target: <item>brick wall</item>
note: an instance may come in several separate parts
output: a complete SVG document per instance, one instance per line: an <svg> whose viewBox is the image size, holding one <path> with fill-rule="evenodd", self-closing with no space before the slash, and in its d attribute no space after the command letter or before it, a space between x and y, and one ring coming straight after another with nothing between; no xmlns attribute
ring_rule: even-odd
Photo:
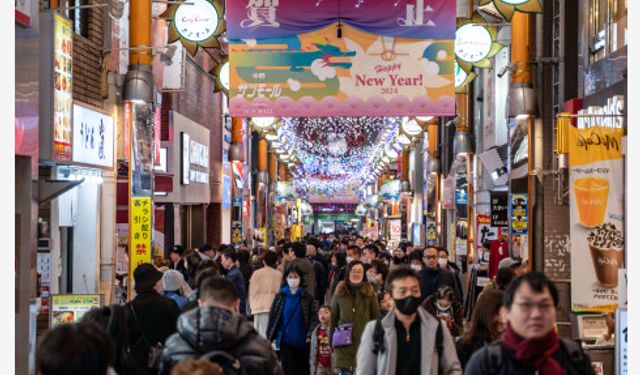
<svg viewBox="0 0 640 375"><path fill-rule="evenodd" d="M103 98L101 86L101 52L103 48L104 8L93 8L88 10L89 19L88 32L88 38L75 33L73 41L73 99L92 105L99 108L103 108ZM97 4L97 0L90 0L88 4Z"/></svg>

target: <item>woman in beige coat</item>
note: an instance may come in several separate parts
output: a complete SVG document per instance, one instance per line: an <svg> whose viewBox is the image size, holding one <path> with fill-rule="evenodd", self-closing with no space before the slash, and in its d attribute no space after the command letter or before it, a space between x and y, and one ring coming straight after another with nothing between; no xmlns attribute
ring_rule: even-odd
<svg viewBox="0 0 640 375"><path fill-rule="evenodd" d="M262 336L266 338L266 333L268 322L270 309L275 296L280 290L282 278L282 273L275 268L277 265L277 254L272 251L266 251L263 256L264 267L254 272L249 283L249 304L251 313L254 317L254 326L257 332Z"/></svg>

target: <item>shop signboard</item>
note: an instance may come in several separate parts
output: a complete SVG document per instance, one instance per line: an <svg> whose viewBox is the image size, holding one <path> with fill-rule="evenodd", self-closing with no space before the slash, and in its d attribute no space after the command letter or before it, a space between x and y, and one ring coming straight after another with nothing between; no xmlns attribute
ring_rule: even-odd
<svg viewBox="0 0 640 375"><path fill-rule="evenodd" d="M512 234L517 235L524 235L528 234L528 193L511 193L511 228Z"/></svg>
<svg viewBox="0 0 640 375"><path fill-rule="evenodd" d="M231 177L225 174L222 178L222 208L225 209L229 209L231 206Z"/></svg>
<svg viewBox="0 0 640 375"><path fill-rule="evenodd" d="M580 311L589 311L612 312L619 306L619 283L626 282L619 279L619 270L625 268L624 197L624 157L622 153L622 140L624 129L597 126L586 129L569 128L569 180L572 298L572 309Z"/></svg>
<svg viewBox="0 0 640 375"><path fill-rule="evenodd" d="M476 217L477 228L476 237L476 244L477 248L480 248L484 242L489 241L497 240L500 236L500 228L491 225L491 216L487 214L478 214Z"/></svg>
<svg viewBox="0 0 640 375"><path fill-rule="evenodd" d="M339 6L340 0L305 1L293 0L264 1L234 0L228 2L226 11L230 54L230 115L235 116L322 116L454 115L454 66L453 62L456 16L456 3L451 0L409 1L401 7L391 1L359 1L356 6ZM341 25L336 33L336 24L339 20Z"/></svg>
<svg viewBox="0 0 640 375"><path fill-rule="evenodd" d="M208 171L209 167L209 151L208 147L192 139L186 132L181 132L182 145L181 168L181 181L183 185L187 185L193 182L195 183L208 184L209 180L209 175Z"/></svg>
<svg viewBox="0 0 640 375"><path fill-rule="evenodd" d="M101 294L67 294L65 295L51 295L50 329L52 329L61 324L67 324L79 322L85 313L93 309L101 307Z"/></svg>
<svg viewBox="0 0 640 375"><path fill-rule="evenodd" d="M193 56L195 56L199 48L216 48L221 46L217 38L226 30L226 25L223 18L224 14L224 2L220 0L191 0L188 2L176 2L169 6L166 11L161 14L161 17L167 19L168 23L168 35L167 39L170 44L179 40L185 48Z"/></svg>
<svg viewBox="0 0 640 375"><path fill-rule="evenodd" d="M72 150L71 146L72 138L72 123L71 119L72 113L72 65L73 34L71 21L56 13L54 16L54 49L53 56L54 60L53 79L54 84L53 99L53 156L55 160L62 161L71 161L72 157Z"/></svg>
<svg viewBox="0 0 640 375"><path fill-rule="evenodd" d="M32 0L15 0L15 19L16 23L23 25L21 26L29 27L31 19L31 10Z"/></svg>
<svg viewBox="0 0 640 375"><path fill-rule="evenodd" d="M133 279L133 271L141 264L151 262L152 249L151 245L152 233L152 203L150 197L131 197L131 219L130 224L131 228L130 241L130 255L129 253L131 267L130 268L130 275L132 281Z"/></svg>
<svg viewBox="0 0 640 375"><path fill-rule="evenodd" d="M73 135L72 160L76 163L99 167L112 168L114 163L114 133L115 131L113 117L104 114L80 105L73 104Z"/></svg>
<svg viewBox="0 0 640 375"><path fill-rule="evenodd" d="M432 244L435 242L436 238L436 222L432 221L428 221L426 226L426 230L427 232L426 237L428 244Z"/></svg>
<svg viewBox="0 0 640 375"><path fill-rule="evenodd" d="M393 220L389 220L389 226L390 242L395 242L397 243L401 241L402 225L401 219L391 219Z"/></svg>
<svg viewBox="0 0 640 375"><path fill-rule="evenodd" d="M490 192L491 206L491 226L496 227L508 227L508 212L509 208L508 199L508 192L504 191L500 191L496 192Z"/></svg>
<svg viewBox="0 0 640 375"><path fill-rule="evenodd" d="M240 245L242 242L242 222L240 221L233 221L232 224L232 243L235 247L236 246Z"/></svg>
<svg viewBox="0 0 640 375"><path fill-rule="evenodd" d="M442 195L443 203L443 209L453 209L455 206L455 191L456 181L455 177L448 177L443 180L443 191Z"/></svg>

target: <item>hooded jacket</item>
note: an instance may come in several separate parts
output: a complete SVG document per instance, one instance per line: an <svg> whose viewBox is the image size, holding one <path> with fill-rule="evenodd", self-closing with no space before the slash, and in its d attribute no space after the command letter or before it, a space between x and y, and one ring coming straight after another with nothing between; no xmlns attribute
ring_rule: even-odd
<svg viewBox="0 0 640 375"><path fill-rule="evenodd" d="M228 310L216 307L208 307L204 308L197 308L181 315L178 321L177 328L178 332L167 339L163 353L163 359L159 375L169 375L173 366L184 359L200 357L212 351L224 351L240 361L242 374L250 375L281 375L283 372L277 358L268 341L258 335L251 323L243 317Z"/></svg>

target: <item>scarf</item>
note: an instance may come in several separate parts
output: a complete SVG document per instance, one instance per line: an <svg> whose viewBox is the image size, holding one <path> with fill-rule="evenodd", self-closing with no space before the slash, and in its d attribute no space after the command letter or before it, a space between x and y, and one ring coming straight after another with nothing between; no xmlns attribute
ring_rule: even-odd
<svg viewBox="0 0 640 375"><path fill-rule="evenodd" d="M560 347L560 341L557 333L553 330L543 337L535 339L525 339L518 335L511 327L507 322L502 339L503 345L505 349L515 353L516 360L520 361L537 370L543 375L566 375L566 372L552 356Z"/></svg>

